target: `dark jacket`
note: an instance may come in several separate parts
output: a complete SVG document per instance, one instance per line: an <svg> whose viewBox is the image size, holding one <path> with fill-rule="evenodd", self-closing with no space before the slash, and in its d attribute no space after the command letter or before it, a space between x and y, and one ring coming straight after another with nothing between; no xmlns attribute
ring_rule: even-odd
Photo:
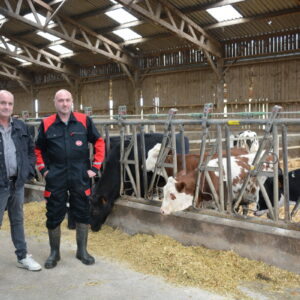
<svg viewBox="0 0 300 300"><path fill-rule="evenodd" d="M35 172L35 161L34 144L29 132L28 126L21 120L13 119L12 126L12 138L14 142L16 150L17 164L18 169L17 174L16 187L21 187L26 181L34 176ZM2 135L0 132L0 187L8 187L9 182L8 181L6 167L5 168L4 148Z"/></svg>
<svg viewBox="0 0 300 300"><path fill-rule="evenodd" d="M70 115L68 125L62 122L57 114L52 115L44 119L41 124L39 130L35 150L37 161L37 167L43 175L48 169L49 171L46 177L46 188L53 192L58 188L65 186L73 186L78 188L89 185L90 181L86 171L90 169L97 173L100 168L104 159L105 151L104 142L95 126L90 118L83 114L75 112ZM92 166L89 158L89 151L88 144L93 143L95 152Z"/></svg>

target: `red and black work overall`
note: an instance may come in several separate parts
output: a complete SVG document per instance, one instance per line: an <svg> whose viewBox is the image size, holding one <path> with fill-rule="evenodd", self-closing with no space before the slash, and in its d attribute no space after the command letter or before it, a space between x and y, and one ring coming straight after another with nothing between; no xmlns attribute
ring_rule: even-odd
<svg viewBox="0 0 300 300"><path fill-rule="evenodd" d="M63 123L57 114L52 115L44 119L40 125L36 145L35 152L37 160L37 167L42 174L49 171L45 178L46 184L44 195L47 201L47 220L46 225L48 229L55 229L63 220L67 211L66 202L69 201L71 214L73 215L75 222L89 224L90 209L88 196L92 193L90 187L91 182L87 170L98 172L102 164L105 154L105 149L104 142L91 119L84 114L75 112L70 115L68 123ZM89 159L89 143L94 144L94 160L92 166Z"/></svg>

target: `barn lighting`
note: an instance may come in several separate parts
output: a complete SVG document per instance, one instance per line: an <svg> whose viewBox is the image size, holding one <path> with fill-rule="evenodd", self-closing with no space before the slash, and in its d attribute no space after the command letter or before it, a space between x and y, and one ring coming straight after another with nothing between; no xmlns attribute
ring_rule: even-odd
<svg viewBox="0 0 300 300"><path fill-rule="evenodd" d="M37 21L33 13L29 13L25 15L24 14L24 18L25 18L35 23L37 23ZM38 13L36 14L38 18L42 25L44 25L46 22L46 17L42 16L42 15ZM53 20L52 22L51 20L48 25L54 24Z"/></svg>
<svg viewBox="0 0 300 300"><path fill-rule="evenodd" d="M43 37L48 40L52 42L59 40L60 38L57 37L53 35L46 32L40 31L37 32L38 35Z"/></svg>
<svg viewBox="0 0 300 300"><path fill-rule="evenodd" d="M222 21L231 20L244 17L231 5L227 5L223 6L214 8L207 9L206 11L218 21L220 22Z"/></svg>
<svg viewBox="0 0 300 300"><path fill-rule="evenodd" d="M134 21L138 20L137 19L136 17L129 13L125 10L122 8L120 8L118 9L106 12L105 14L119 23L122 24Z"/></svg>
<svg viewBox="0 0 300 300"><path fill-rule="evenodd" d="M54 45L47 47L54 51L60 54L60 55L69 54L73 53L73 51L68 48L65 47L61 45Z"/></svg>
<svg viewBox="0 0 300 300"><path fill-rule="evenodd" d="M126 41L127 40L135 39L140 38L141 38L141 35L138 34L130 29L126 28L124 29L122 29L113 31L113 33L119 36Z"/></svg>

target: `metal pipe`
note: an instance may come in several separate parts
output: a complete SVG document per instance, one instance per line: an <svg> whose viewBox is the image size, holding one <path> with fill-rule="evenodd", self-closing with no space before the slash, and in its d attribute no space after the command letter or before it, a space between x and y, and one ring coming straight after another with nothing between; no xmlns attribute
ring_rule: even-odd
<svg viewBox="0 0 300 300"><path fill-rule="evenodd" d="M175 126L173 125L171 125L171 139L172 149L173 165L173 173L174 177L176 176L177 172L177 158L176 143Z"/></svg>
<svg viewBox="0 0 300 300"><path fill-rule="evenodd" d="M184 131L184 127L183 125L179 125L180 138L182 154L181 153L182 161L182 170L186 171L186 158L185 153L186 155L185 142Z"/></svg>
<svg viewBox="0 0 300 300"><path fill-rule="evenodd" d="M222 145L222 131L221 126L218 125L217 128L217 148L219 167L219 192L220 210L222 212L224 212L224 192L223 173L223 164Z"/></svg>
<svg viewBox="0 0 300 300"><path fill-rule="evenodd" d="M284 203L285 219L286 223L291 221L291 217L289 209L289 197L290 199L289 190L289 185L288 166L288 158L287 147L288 143L287 132L287 127L284 125L282 125L282 143L283 153L282 151L283 159L283 173L284 193Z"/></svg>
<svg viewBox="0 0 300 300"><path fill-rule="evenodd" d="M273 182L274 208L274 219L277 223L279 214L278 207L278 162L276 162L273 166L274 177L273 178ZM273 125L272 134L273 132L273 150L277 159L279 156L279 146L278 133L278 129L277 125Z"/></svg>
<svg viewBox="0 0 300 300"><path fill-rule="evenodd" d="M232 214L233 200L232 182L231 163L231 157L230 138L230 130L228 125L225 125L225 135L226 139L225 143L226 147L226 156L227 166L226 164L227 172L227 212L231 214Z"/></svg>
<svg viewBox="0 0 300 300"><path fill-rule="evenodd" d="M144 195L143 195L145 199L147 198L148 180L146 168L146 163L145 140L145 136L144 125L140 126L140 139L141 155L142 163L143 181Z"/></svg>

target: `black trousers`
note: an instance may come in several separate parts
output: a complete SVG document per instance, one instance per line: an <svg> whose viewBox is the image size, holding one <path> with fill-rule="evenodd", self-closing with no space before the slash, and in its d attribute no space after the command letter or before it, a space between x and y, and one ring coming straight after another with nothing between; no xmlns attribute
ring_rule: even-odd
<svg viewBox="0 0 300 300"><path fill-rule="evenodd" d="M68 187L62 187L51 192L45 191L45 199L47 200L46 209L47 209L46 216L47 218L46 225L48 229L54 229L61 224L64 219L67 212L67 201L70 205L69 210L73 217L75 222L89 224L90 220L90 205L89 201L90 189L80 189L77 187L72 188Z"/></svg>

